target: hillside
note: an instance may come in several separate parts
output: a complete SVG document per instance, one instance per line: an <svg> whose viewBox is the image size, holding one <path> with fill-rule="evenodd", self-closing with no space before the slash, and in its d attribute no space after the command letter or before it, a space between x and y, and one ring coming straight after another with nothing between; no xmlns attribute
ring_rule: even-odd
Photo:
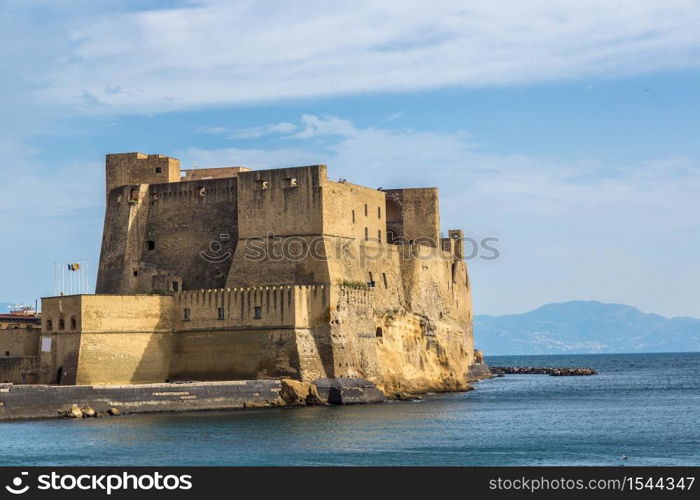
<svg viewBox="0 0 700 500"><path fill-rule="evenodd" d="M700 319L685 317L667 318L657 314L645 313L631 306L590 301L573 301L569 302L548 304L527 313L500 316L480 315L474 317L475 344L488 355L526 354L657 352L700 351Z"/></svg>

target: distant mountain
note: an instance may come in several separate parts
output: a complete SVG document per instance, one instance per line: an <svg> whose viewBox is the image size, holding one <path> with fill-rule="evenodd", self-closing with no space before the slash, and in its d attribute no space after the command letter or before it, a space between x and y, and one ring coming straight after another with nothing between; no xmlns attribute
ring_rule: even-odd
<svg viewBox="0 0 700 500"><path fill-rule="evenodd" d="M590 301L572 301L568 302L548 304L527 313L500 316L478 315L474 318L475 345L487 355L603 353L666 352L700 351L700 319L685 317L666 318L657 314L645 313L631 306Z"/></svg>

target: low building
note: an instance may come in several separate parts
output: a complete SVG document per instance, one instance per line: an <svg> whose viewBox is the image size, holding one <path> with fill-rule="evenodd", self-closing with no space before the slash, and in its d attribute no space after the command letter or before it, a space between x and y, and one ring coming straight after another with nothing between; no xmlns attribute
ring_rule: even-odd
<svg viewBox="0 0 700 500"><path fill-rule="evenodd" d="M0 383L37 383L39 362L38 354L41 323L40 316L33 308L25 307L16 307L6 314L0 314Z"/></svg>

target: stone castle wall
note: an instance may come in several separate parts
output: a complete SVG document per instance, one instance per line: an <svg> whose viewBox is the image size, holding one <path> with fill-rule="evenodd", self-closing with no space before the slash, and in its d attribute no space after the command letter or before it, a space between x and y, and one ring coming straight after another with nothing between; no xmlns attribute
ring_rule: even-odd
<svg viewBox="0 0 700 500"><path fill-rule="evenodd" d="M41 374L47 382L92 384L161 382L167 380L218 380L285 376L307 381L330 377L360 377L370 379L387 392L461 389L467 387L467 367L474 363L469 280L455 232L441 240L437 188L378 190L328 179L325 165L253 171L238 167L180 172L178 161L161 155L124 154L107 156L108 197L96 296L44 298L43 338L50 339L50 349L41 353Z"/></svg>
<svg viewBox="0 0 700 500"><path fill-rule="evenodd" d="M0 357L12 357L35 356L37 352L37 348L39 341L39 337L41 329L38 327L9 328L0 330Z"/></svg>
<svg viewBox="0 0 700 500"><path fill-rule="evenodd" d="M109 192L96 292L116 294L166 292L188 289L223 287L229 272L230 258L221 259L226 253L233 254L238 238L238 227L236 205L237 187L236 178L223 178L179 182L166 184L124 186ZM216 252L211 251L212 245L221 245Z"/></svg>

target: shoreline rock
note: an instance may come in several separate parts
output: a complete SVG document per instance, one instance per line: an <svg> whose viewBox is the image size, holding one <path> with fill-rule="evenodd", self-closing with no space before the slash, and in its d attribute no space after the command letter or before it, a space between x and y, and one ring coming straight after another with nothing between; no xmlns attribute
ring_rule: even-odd
<svg viewBox="0 0 700 500"><path fill-rule="evenodd" d="M348 378L340 377L338 378L329 378L317 379L313 383L317 390L317 394L321 401L336 405L382 403L385 399L385 394L374 384L365 379L357 378Z"/></svg>
<svg viewBox="0 0 700 500"><path fill-rule="evenodd" d="M292 379L282 379L280 395L286 406L309 406L322 404L316 386L312 383L299 381Z"/></svg>

